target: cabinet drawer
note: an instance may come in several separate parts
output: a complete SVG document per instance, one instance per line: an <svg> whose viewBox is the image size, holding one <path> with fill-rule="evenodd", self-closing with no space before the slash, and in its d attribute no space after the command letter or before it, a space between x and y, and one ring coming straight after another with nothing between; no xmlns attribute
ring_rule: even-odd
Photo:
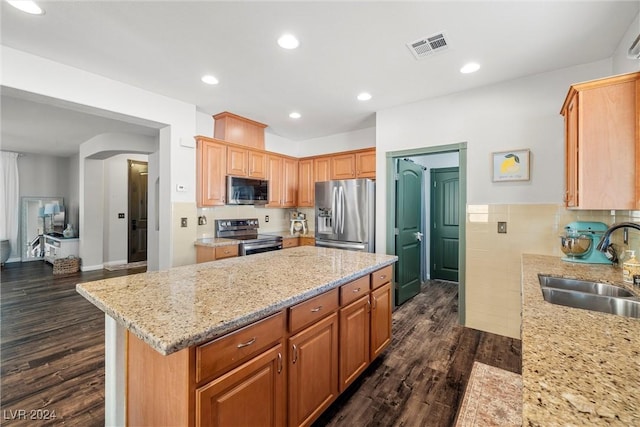
<svg viewBox="0 0 640 427"><path fill-rule="evenodd" d="M357 299L367 294L369 290L370 286L370 279L369 274L344 285L340 287L340 303L342 307Z"/></svg>
<svg viewBox="0 0 640 427"><path fill-rule="evenodd" d="M230 245L228 246L224 246L216 247L215 250L215 255L216 259L221 259L230 257L234 257L238 256L238 245Z"/></svg>
<svg viewBox="0 0 640 427"><path fill-rule="evenodd" d="M392 280L392 274L393 270L391 265L378 270L371 274L371 289L375 289Z"/></svg>
<svg viewBox="0 0 640 427"><path fill-rule="evenodd" d="M315 238L313 237L300 237L300 246L315 246Z"/></svg>
<svg viewBox="0 0 640 427"><path fill-rule="evenodd" d="M283 249L288 248L299 246L299 240L296 236L296 238L286 238L282 240L283 248Z"/></svg>
<svg viewBox="0 0 640 427"><path fill-rule="evenodd" d="M294 332L309 324L317 321L329 314L333 311L338 308L338 288L317 296L294 306L289 309L289 328L290 332Z"/></svg>
<svg viewBox="0 0 640 427"><path fill-rule="evenodd" d="M284 331L284 311L279 313L210 342L196 347L196 383L217 376L229 369L265 350L283 337Z"/></svg>

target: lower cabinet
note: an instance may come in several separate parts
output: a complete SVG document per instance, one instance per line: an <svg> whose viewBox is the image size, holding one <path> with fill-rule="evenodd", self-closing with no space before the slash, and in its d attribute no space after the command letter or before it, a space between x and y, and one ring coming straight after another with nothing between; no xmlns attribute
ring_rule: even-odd
<svg viewBox="0 0 640 427"><path fill-rule="evenodd" d="M197 245L196 248L196 263L200 263L212 261L232 257L237 257L239 253L239 249L238 245L228 245L215 247L207 246L201 246Z"/></svg>
<svg viewBox="0 0 640 427"><path fill-rule="evenodd" d="M209 426L213 427L244 426L265 426L272 427L285 425L286 413L286 404L285 383L286 374L283 359L283 344L278 345L196 390L196 426L201 427Z"/></svg>
<svg viewBox="0 0 640 427"><path fill-rule="evenodd" d="M391 342L392 320L392 296L391 283L387 283L376 290L375 288L371 293L371 336L371 360L375 359Z"/></svg>
<svg viewBox="0 0 640 427"><path fill-rule="evenodd" d="M309 425L331 404L338 394L338 316L335 312L329 316L289 338L289 426L304 426Z"/></svg>
<svg viewBox="0 0 640 427"><path fill-rule="evenodd" d="M368 294L345 307L340 309L339 315L340 325L340 373L339 377L340 392L344 391L350 383L358 377L366 368L370 361L370 317L369 310L370 304Z"/></svg>

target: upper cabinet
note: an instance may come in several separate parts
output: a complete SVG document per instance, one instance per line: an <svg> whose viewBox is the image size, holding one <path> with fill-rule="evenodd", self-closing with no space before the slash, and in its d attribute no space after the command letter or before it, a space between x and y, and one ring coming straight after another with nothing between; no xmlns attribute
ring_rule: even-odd
<svg viewBox="0 0 640 427"><path fill-rule="evenodd" d="M314 205L315 188L314 173L314 159L304 159L299 161L298 166L298 200L297 207L313 207Z"/></svg>
<svg viewBox="0 0 640 427"><path fill-rule="evenodd" d="M369 150L364 152L359 152L355 154L356 174L358 178L370 178L375 179L376 175L376 150Z"/></svg>
<svg viewBox="0 0 640 427"><path fill-rule="evenodd" d="M640 159L640 72L636 72L572 85L564 102L561 112L565 119L566 183L565 203L568 208L587 209L607 209L633 210L640 209L640 174L636 172Z"/></svg>
<svg viewBox="0 0 640 427"><path fill-rule="evenodd" d="M320 157L314 159L314 182L321 182L331 180L331 157Z"/></svg>
<svg viewBox="0 0 640 427"><path fill-rule="evenodd" d="M196 137L197 151L196 167L197 173L196 186L197 202L198 206L217 206L225 204L225 187L226 153L227 145L208 138Z"/></svg>
<svg viewBox="0 0 640 427"><path fill-rule="evenodd" d="M297 202L298 160L274 154L269 154L267 159L268 167L269 194L267 207L295 207Z"/></svg>
<svg viewBox="0 0 640 427"><path fill-rule="evenodd" d="M261 179L266 179L267 171L267 156L266 152L262 151L247 149L241 147L229 145L227 152L227 165L226 170L228 175L240 176Z"/></svg>
<svg viewBox="0 0 640 427"><path fill-rule="evenodd" d="M214 137L226 141L262 150L265 148L264 141L264 129L268 126L255 121L227 112L223 112L213 116L215 121L214 132Z"/></svg>
<svg viewBox="0 0 640 427"><path fill-rule="evenodd" d="M355 167L355 154L343 154L331 156L331 178L335 180L350 179L356 178Z"/></svg>

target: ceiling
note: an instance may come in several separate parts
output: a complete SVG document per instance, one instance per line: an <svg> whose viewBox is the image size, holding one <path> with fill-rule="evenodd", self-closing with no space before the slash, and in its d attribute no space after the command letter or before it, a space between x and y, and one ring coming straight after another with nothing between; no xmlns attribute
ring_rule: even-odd
<svg viewBox="0 0 640 427"><path fill-rule="evenodd" d="M611 57L640 8L640 1L555 1L510 2L500 1L349 2L341 1L256 2L172 1L39 1L46 12L43 16L26 15L1 2L1 44L196 105L199 111L212 115L226 110L269 125L268 132L297 141L374 126L375 111L490 84ZM2 92L2 141L21 141L22 145L52 137L52 131L37 135L43 119L57 123L52 150L69 140L77 146L88 133L101 133L102 127L118 126L121 121L95 115L42 101L22 99L19 94ZM417 61L405 44L444 30L450 48ZM297 50L285 50L276 45L277 38L286 31L295 34L301 42ZM474 74L460 74L459 69L468 61L478 62L482 68ZM213 87L200 82L201 75L212 74L221 82ZM151 127L126 123L125 131L148 133ZM368 90L374 97L366 102L356 101L357 93ZM298 121L287 117L294 110L303 115Z"/></svg>

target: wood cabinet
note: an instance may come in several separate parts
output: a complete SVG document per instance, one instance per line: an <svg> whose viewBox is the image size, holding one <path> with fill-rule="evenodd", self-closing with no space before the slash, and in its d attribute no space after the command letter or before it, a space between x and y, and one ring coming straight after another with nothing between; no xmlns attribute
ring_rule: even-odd
<svg viewBox="0 0 640 427"><path fill-rule="evenodd" d="M306 236L300 236L299 239L299 245L302 246L315 246L315 239L314 237Z"/></svg>
<svg viewBox="0 0 640 427"><path fill-rule="evenodd" d="M371 360L375 359L391 342L392 330L392 304L391 283L387 282L385 285L371 292L371 331L370 354Z"/></svg>
<svg viewBox="0 0 640 427"><path fill-rule="evenodd" d="M296 426L309 425L334 401L338 394L338 314L334 312L323 319L304 329L289 339L289 412L289 426Z"/></svg>
<svg viewBox="0 0 640 427"><path fill-rule="evenodd" d="M561 112L565 119L566 186L565 203L567 207L581 209L640 209L640 175L637 171L640 160L640 121L638 117L640 113L640 72L636 72L572 85L564 102Z"/></svg>
<svg viewBox="0 0 640 427"><path fill-rule="evenodd" d="M314 207L315 186L314 173L314 159L304 159L299 161L298 166L298 200L297 207Z"/></svg>
<svg viewBox="0 0 640 427"><path fill-rule="evenodd" d="M355 158L355 154L343 154L339 155L335 155L331 157L331 179L337 180L348 179L352 179L356 178Z"/></svg>
<svg viewBox="0 0 640 427"><path fill-rule="evenodd" d="M299 238L297 237L285 237L284 239L283 237L282 245L283 249L295 247L299 246Z"/></svg>
<svg viewBox="0 0 640 427"><path fill-rule="evenodd" d="M267 158L267 163L269 186L269 194L267 207L295 207L297 198L298 164L297 160L282 156L269 154Z"/></svg>
<svg viewBox="0 0 640 427"><path fill-rule="evenodd" d="M208 246L204 246L196 245L196 263L200 263L223 259L233 257L237 257L239 253L239 249L238 245L229 245L213 247Z"/></svg>
<svg viewBox="0 0 640 427"><path fill-rule="evenodd" d="M227 151L227 175L241 176L259 179L266 179L267 159L266 153L261 151L246 149L239 147L229 145Z"/></svg>
<svg viewBox="0 0 640 427"><path fill-rule="evenodd" d="M214 129L214 137L222 140L259 149L264 151L264 130L267 125L227 112L223 112L213 116L215 122Z"/></svg>
<svg viewBox="0 0 640 427"><path fill-rule="evenodd" d="M376 150L370 150L363 152L359 152L355 154L356 174L356 178L369 178L376 179Z"/></svg>
<svg viewBox="0 0 640 427"><path fill-rule="evenodd" d="M370 304L368 292L364 296L345 307L341 308L339 312L340 330L340 357L339 388L340 392L344 391L366 368L370 361Z"/></svg>
<svg viewBox="0 0 640 427"><path fill-rule="evenodd" d="M331 180L331 157L320 157L314 159L314 182L320 182L327 181Z"/></svg>
<svg viewBox="0 0 640 427"><path fill-rule="evenodd" d="M217 206L225 204L225 182L226 160L226 152L227 146L223 143L206 138L196 138L197 145L196 156L196 170L197 174L196 183L196 191L197 205L201 207L206 206Z"/></svg>
<svg viewBox="0 0 640 427"><path fill-rule="evenodd" d="M255 426L266 426L273 427L285 425L286 413L286 374L283 364L283 344L279 344L224 375L196 390L196 427Z"/></svg>

